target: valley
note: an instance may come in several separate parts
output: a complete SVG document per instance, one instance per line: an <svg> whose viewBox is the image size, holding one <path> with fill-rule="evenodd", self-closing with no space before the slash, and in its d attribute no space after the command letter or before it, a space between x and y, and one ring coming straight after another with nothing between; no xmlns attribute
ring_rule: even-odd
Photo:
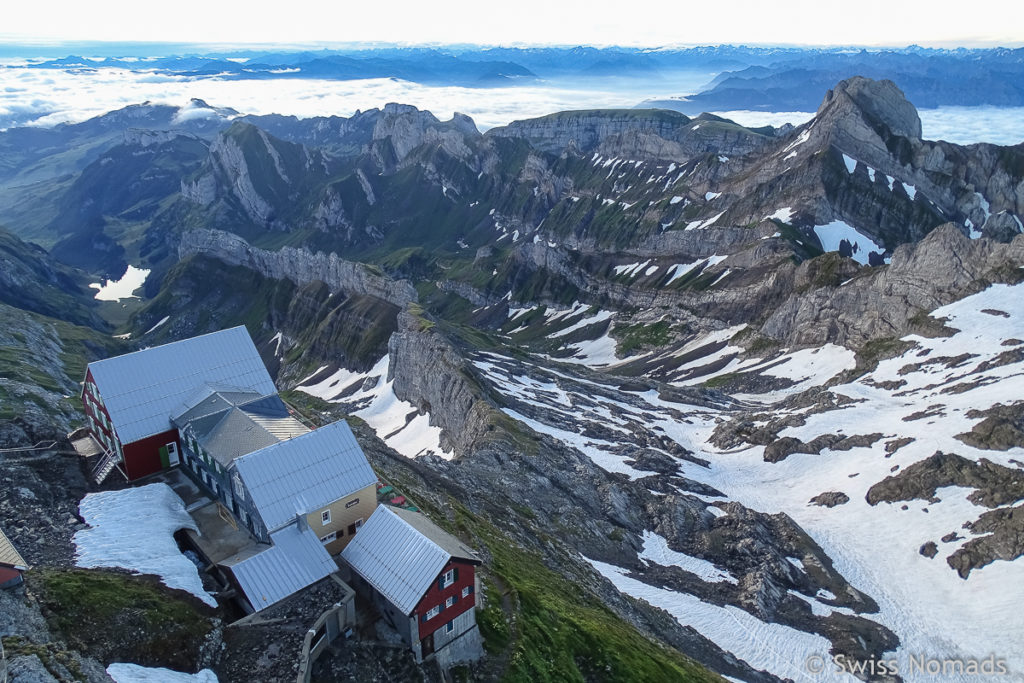
<svg viewBox="0 0 1024 683"><path fill-rule="evenodd" d="M559 112L481 131L467 115L444 120L410 105L392 104L343 117L248 115L195 100L185 109L148 102L52 129L0 131L0 224L2 355L0 359L0 450L65 438L82 420L74 401L86 361L245 324L286 400L316 420L347 418L374 466L438 523L481 551L490 614L482 628L488 657L464 674L482 680L646 680L926 680L912 662L996 658L1014 678L1024 676L1017 640L1022 563L1024 332L1024 148L926 140L918 111L893 82L857 77L833 83L806 124L750 128L713 114L688 115L663 109L601 109ZM134 302L98 302L89 284L147 270ZM32 540L40 531L20 525L10 535L32 565L73 564ZM202 660L225 680L241 670L234 645ZM895 662L857 674L832 662ZM964 670L942 680L973 681ZM17 511L1 506L7 526Z"/></svg>

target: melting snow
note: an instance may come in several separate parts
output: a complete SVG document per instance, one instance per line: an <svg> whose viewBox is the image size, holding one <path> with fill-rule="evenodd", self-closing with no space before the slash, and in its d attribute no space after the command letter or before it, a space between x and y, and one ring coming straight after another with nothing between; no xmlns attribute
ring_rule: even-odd
<svg viewBox="0 0 1024 683"><path fill-rule="evenodd" d="M908 184L904 182L901 182L906 192L911 200L914 200L916 196L916 186Z"/></svg>
<svg viewBox="0 0 1024 683"><path fill-rule="evenodd" d="M117 683L218 683L218 679L215 673L209 669L204 669L195 674L183 673L164 668L151 668L129 663L112 663L106 669L107 675Z"/></svg>
<svg viewBox="0 0 1024 683"><path fill-rule="evenodd" d="M643 536L643 551L639 554L639 558L664 566L676 566L696 575L704 581L714 583L719 582L738 583L737 579L728 572L717 568L711 562L669 549L667 539L654 532L644 530Z"/></svg>
<svg viewBox="0 0 1024 683"><path fill-rule="evenodd" d="M842 155L844 163L847 169L850 174L854 173L857 163L857 161L844 153Z"/></svg>
<svg viewBox="0 0 1024 683"><path fill-rule="evenodd" d="M703 221L699 220L689 222L685 228L685 230L698 230L707 228L714 224L717 220L723 216L725 212L723 211L716 215Z"/></svg>
<svg viewBox="0 0 1024 683"><path fill-rule="evenodd" d="M814 231L826 252L838 251L842 240L848 241L853 249L852 259L863 265L867 265L870 252L884 253L884 249L868 237L860 233L856 229L842 221L837 220L828 224L814 227Z"/></svg>
<svg viewBox="0 0 1024 683"><path fill-rule="evenodd" d="M103 301L118 301L129 298L138 298L133 293L143 285L150 271L149 269L142 269L129 265L119 281L107 280L105 284L97 283L92 283L88 286L98 290L94 298Z"/></svg>
<svg viewBox="0 0 1024 683"><path fill-rule="evenodd" d="M682 201L683 201L683 197L676 195L678 196L673 196L670 200L670 205L674 205Z"/></svg>
<svg viewBox="0 0 1024 683"><path fill-rule="evenodd" d="M791 220L794 212L791 207L784 207L765 217L765 220L777 220L788 224Z"/></svg>
<svg viewBox="0 0 1024 683"><path fill-rule="evenodd" d="M722 194L719 192L712 192L710 191L705 193L705 199L706 201L710 201L720 196Z"/></svg>
<svg viewBox="0 0 1024 683"><path fill-rule="evenodd" d="M786 147L783 151L787 152L795 147L804 143L809 139L810 133L810 127L803 131L796 140Z"/></svg>
<svg viewBox="0 0 1024 683"><path fill-rule="evenodd" d="M407 457L415 457L432 452L447 459L454 457L453 452L442 449L440 445L441 428L429 424L430 413L421 413L410 403L399 399L393 391L394 379L386 380L389 367L389 356L385 355L368 373L357 373L343 369L319 383L309 386L298 386L297 389L331 402L342 402L359 406L352 414L364 419L388 445ZM358 381L361 386L355 392L343 397L342 393ZM375 379L372 387L366 386Z"/></svg>
<svg viewBox="0 0 1024 683"><path fill-rule="evenodd" d="M181 553L173 537L174 533L182 528L199 531L180 498L165 483L155 483L135 488L86 494L79 506L79 512L90 528L76 532L73 538L76 548L76 565L84 568L119 567L138 573L158 575L166 586L190 592L208 605L217 606L216 600L204 590L196 565Z"/></svg>
<svg viewBox="0 0 1024 683"><path fill-rule="evenodd" d="M734 654L755 668L798 681L829 680L828 676L812 678L803 668L803 664L811 655L827 656L832 644L822 636L805 633L779 624L763 622L747 612L732 606L721 607L704 602L694 596L652 586L627 576L624 569L598 561L586 559L596 570L611 581L620 591L666 610L683 626L691 626L724 649Z"/></svg>
<svg viewBox="0 0 1024 683"><path fill-rule="evenodd" d="M144 333L144 335L151 333L163 325L169 320L169 316L165 316L159 321Z"/></svg>

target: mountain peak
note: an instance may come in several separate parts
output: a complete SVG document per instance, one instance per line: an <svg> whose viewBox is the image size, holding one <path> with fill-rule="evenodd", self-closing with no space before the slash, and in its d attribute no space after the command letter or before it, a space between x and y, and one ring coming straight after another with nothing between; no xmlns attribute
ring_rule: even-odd
<svg viewBox="0 0 1024 683"><path fill-rule="evenodd" d="M906 98L903 92L891 80L875 80L858 76L840 82L834 89L828 91L818 111L818 118L826 116L829 112L847 114L853 113L861 115L874 128L880 123L885 125L895 135L920 140L922 133L921 121L916 109Z"/></svg>

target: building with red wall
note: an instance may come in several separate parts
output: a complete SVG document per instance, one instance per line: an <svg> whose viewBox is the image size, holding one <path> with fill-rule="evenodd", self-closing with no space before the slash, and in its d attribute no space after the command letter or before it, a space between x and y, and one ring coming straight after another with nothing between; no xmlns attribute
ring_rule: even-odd
<svg viewBox="0 0 1024 683"><path fill-rule="evenodd" d="M131 482L180 463L180 445L178 431L170 420L191 397L211 386L238 391L251 391L263 395L276 394L276 388L245 327L241 326L90 363L87 368L81 396L90 431L106 452L105 459L119 466Z"/></svg>
<svg viewBox="0 0 1024 683"><path fill-rule="evenodd" d="M29 569L28 565L1 529L0 531L0 588L9 588L22 583L22 574Z"/></svg>
<svg viewBox="0 0 1024 683"><path fill-rule="evenodd" d="M459 540L441 529L420 513L388 506L379 506L341 554L352 570L355 583L369 593L381 614L396 628L410 646L418 662L433 657L444 658L447 664L475 658L480 652L480 634L475 619L478 591L476 568L481 562L474 552Z"/></svg>

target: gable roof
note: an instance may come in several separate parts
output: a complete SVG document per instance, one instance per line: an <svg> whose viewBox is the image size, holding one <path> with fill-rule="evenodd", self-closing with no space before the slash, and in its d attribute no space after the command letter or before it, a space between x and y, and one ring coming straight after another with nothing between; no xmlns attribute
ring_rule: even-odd
<svg viewBox="0 0 1024 683"><path fill-rule="evenodd" d="M0 528L0 566L8 567L22 571L28 570L29 566Z"/></svg>
<svg viewBox="0 0 1024 683"><path fill-rule="evenodd" d="M272 546L257 554L245 557L234 563L230 560L222 563L230 567L237 581L254 609L258 611L287 597L336 571L338 567L316 535L308 526L293 524L271 534Z"/></svg>
<svg viewBox="0 0 1024 683"><path fill-rule="evenodd" d="M171 429L170 417L187 399L206 383L223 384L264 395L275 393L276 389L245 327L241 326L90 363L88 367L97 386L119 439L125 444Z"/></svg>
<svg viewBox="0 0 1024 683"><path fill-rule="evenodd" d="M456 558L480 565L480 560L475 553L459 540L441 529L420 513L383 505L378 507L342 552L342 556L354 571L360 575L404 614L410 614L450 559Z"/></svg>
<svg viewBox="0 0 1024 683"><path fill-rule="evenodd" d="M267 529L272 531L289 523L299 514L304 515L377 482L377 477L347 424L342 420L315 430L269 446L235 459L234 463Z"/></svg>

